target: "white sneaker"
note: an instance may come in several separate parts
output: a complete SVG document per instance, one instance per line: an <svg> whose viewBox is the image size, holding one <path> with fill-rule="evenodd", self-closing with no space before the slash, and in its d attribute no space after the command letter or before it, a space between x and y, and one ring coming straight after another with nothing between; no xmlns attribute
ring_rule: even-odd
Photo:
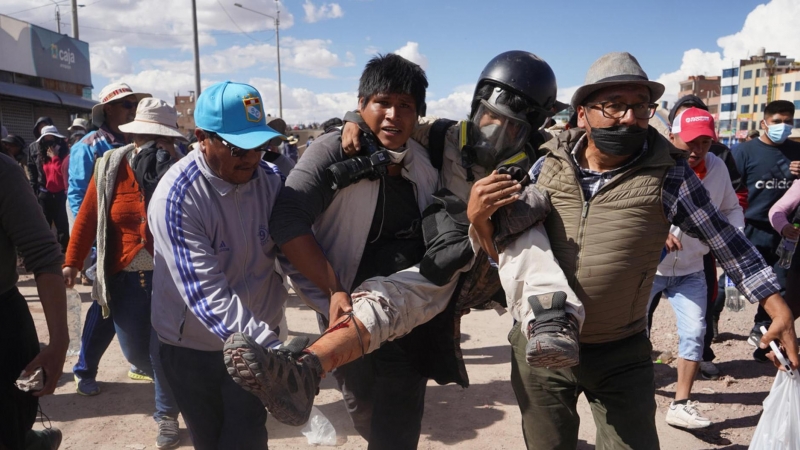
<svg viewBox="0 0 800 450"><path fill-rule="evenodd" d="M719 370L713 362L707 361L701 361L700 364L700 370L701 376L705 379L711 380L715 380L719 378L720 374Z"/></svg>
<svg viewBox="0 0 800 450"><path fill-rule="evenodd" d="M671 403L666 416L666 422L670 425L681 428L692 429L704 428L710 426L711 422L708 418L702 417L696 408L697 402L687 401L686 404L677 405L673 402Z"/></svg>

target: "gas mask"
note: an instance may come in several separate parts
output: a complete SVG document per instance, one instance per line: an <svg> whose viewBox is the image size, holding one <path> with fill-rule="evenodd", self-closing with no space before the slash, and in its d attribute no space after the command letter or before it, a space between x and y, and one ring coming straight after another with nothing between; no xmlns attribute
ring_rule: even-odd
<svg viewBox="0 0 800 450"><path fill-rule="evenodd" d="M474 126L475 134L472 146L474 162L488 170L493 170L498 162L519 152L526 144L531 131L531 127L526 118L526 111L515 113L509 107L498 102L498 98L504 91L497 87L488 100L481 100L471 120Z"/></svg>

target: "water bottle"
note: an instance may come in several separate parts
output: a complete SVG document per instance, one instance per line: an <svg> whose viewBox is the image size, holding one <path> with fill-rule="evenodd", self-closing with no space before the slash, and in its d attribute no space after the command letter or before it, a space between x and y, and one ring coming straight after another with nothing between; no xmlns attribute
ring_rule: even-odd
<svg viewBox="0 0 800 450"><path fill-rule="evenodd" d="M779 257L778 265L785 269L789 269L794 255L798 240L791 240L785 237L783 237L776 251L776 253ZM800 221L792 225L796 229L800 228Z"/></svg>
<svg viewBox="0 0 800 450"><path fill-rule="evenodd" d="M740 311L744 309L744 302L739 292L735 286L733 282L727 274L725 277L725 305L727 309L731 311L736 312Z"/></svg>
<svg viewBox="0 0 800 450"><path fill-rule="evenodd" d="M67 352L67 356L75 356L79 354L81 346L81 333L82 329L81 324L81 317L82 313L81 306L81 299L79 293L73 288L66 289L67 297L67 323L70 342Z"/></svg>

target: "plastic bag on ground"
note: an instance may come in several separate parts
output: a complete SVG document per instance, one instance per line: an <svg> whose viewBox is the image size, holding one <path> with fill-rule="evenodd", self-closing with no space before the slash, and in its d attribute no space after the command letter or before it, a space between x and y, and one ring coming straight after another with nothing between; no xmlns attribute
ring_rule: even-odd
<svg viewBox="0 0 800 450"><path fill-rule="evenodd" d="M769 394L763 403L764 409L753 437L749 450L779 450L800 449L800 377L796 374L792 376L780 370L776 377Z"/></svg>
<svg viewBox="0 0 800 450"><path fill-rule="evenodd" d="M331 423L315 405L313 407L308 421L301 430L302 434L306 437L310 445L322 445L335 446L337 443L336 431Z"/></svg>
<svg viewBox="0 0 800 450"><path fill-rule="evenodd" d="M74 356L80 354L81 342L81 334L82 330L81 323L81 317L82 315L80 294L73 288L66 289L67 299L67 321L69 337L70 341L67 352L67 356Z"/></svg>

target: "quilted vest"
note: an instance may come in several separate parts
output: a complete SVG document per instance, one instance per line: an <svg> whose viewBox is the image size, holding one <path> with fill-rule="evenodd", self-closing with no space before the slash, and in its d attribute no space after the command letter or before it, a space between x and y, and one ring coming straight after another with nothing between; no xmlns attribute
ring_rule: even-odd
<svg viewBox="0 0 800 450"><path fill-rule="evenodd" d="M573 289L584 305L586 316L580 339L582 343L605 343L625 338L645 330L647 306L655 273L670 225L665 216L661 196L664 176L675 163L672 153L679 152L651 127L648 134L648 152L637 160L632 166L608 180L595 196L587 201L584 197L570 152L583 134L584 130L571 130L561 133L542 148L549 151L536 184L549 192L553 208L545 222L553 252Z"/></svg>

